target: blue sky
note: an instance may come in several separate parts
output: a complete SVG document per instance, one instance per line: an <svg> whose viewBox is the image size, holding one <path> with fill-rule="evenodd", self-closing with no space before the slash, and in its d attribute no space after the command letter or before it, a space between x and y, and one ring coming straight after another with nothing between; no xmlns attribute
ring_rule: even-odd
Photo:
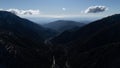
<svg viewBox="0 0 120 68"><path fill-rule="evenodd" d="M45 17L49 16L47 17L56 16L61 17L61 16L65 17L63 16L71 16L71 17L73 16L77 17L75 16L86 17L96 17L100 16L98 17L106 16L118 13L120 12L120 8L119 6L120 0L0 0L0 9L9 10L7 9L12 9L27 10L31 9L32 10L39 10L40 12L40 14L38 15L31 15L34 16L47 16ZM106 10L101 12L95 13L85 13L83 12L91 6L104 6L108 9Z"/></svg>

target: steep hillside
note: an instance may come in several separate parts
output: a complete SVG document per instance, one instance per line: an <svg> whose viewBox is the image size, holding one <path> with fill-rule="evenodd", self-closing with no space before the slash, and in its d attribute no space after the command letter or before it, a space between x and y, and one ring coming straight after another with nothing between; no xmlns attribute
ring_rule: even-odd
<svg viewBox="0 0 120 68"><path fill-rule="evenodd" d="M33 22L23 18L21 18L11 13L3 11L0 11L0 29L3 30L1 29L5 30L9 30L22 35L26 35L26 38L28 35L29 38L32 37L32 39L35 38L39 38L40 37L44 39L49 37L53 35L51 34L54 34L54 31L50 30L51 29L44 28L41 26Z"/></svg>
<svg viewBox="0 0 120 68"><path fill-rule="evenodd" d="M68 44L71 48L69 51L70 65L73 65L70 67L74 68L75 66L78 67L95 68L93 67L98 68L114 68L119 67L118 63L119 63L118 59L120 59L119 52L120 52L119 49L120 49L119 47L120 43L119 45L120 39L120 30L119 32L120 26L120 20L119 22L120 15L114 15L113 17L112 15L110 19L108 16L109 21L106 21L106 23L110 23L110 22L113 24L109 25L105 25L105 27L98 31L94 33L89 36L81 41L80 39L75 40ZM100 21L95 22L98 23L100 23ZM92 26L95 27L97 26ZM104 18L103 20L105 20ZM101 24L103 24L102 22ZM114 21L111 21L112 20ZM86 57L87 56L89 57Z"/></svg>
<svg viewBox="0 0 120 68"><path fill-rule="evenodd" d="M0 11L0 66L6 68L48 68L50 67L52 63L51 59L52 59L50 47L49 49L49 46L45 45L44 43L44 39L48 38L50 35L49 36L49 32L48 28L47 30L39 25L36 24L30 21L19 17L9 12L4 11Z"/></svg>
<svg viewBox="0 0 120 68"><path fill-rule="evenodd" d="M60 35L52 39L51 42L54 46L56 45L60 46L64 48L66 48L67 55L67 59L68 65L72 68L116 68L120 67L119 62L120 64L119 58L120 60L120 54L119 56L120 50L119 44L120 40L120 14L116 14L102 19L91 23L87 25L76 31L71 31L73 32L68 31L64 32Z"/></svg>

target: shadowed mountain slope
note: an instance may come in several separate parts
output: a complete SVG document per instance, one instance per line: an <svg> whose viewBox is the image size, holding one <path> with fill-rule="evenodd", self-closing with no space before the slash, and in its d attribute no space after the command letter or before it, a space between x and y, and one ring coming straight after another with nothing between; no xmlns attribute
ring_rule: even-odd
<svg viewBox="0 0 120 68"><path fill-rule="evenodd" d="M53 45L57 45L60 46L65 47L68 53L67 54L68 66L69 64L71 68L118 68L120 67L119 62L120 64L119 58L120 60L120 54L119 56L120 50L119 44L120 40L120 14L116 14L102 19L91 23L83 27L76 31L71 32L69 31L64 32L60 35L52 39L51 41Z"/></svg>
<svg viewBox="0 0 120 68"><path fill-rule="evenodd" d="M0 11L0 64L2 67L9 68L48 68L50 67L52 62L51 59L51 52L49 48L50 47L44 44L44 40L50 36L49 33L48 28L47 30L41 26L34 23L26 19L21 18L9 12L4 11Z"/></svg>

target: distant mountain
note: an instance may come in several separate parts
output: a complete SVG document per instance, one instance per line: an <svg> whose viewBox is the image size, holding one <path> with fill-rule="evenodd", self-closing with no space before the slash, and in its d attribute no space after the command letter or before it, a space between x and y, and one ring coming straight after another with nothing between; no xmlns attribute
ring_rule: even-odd
<svg viewBox="0 0 120 68"><path fill-rule="evenodd" d="M50 37L54 35L54 33L49 29L44 28L41 26L37 24L26 19L21 18L9 12L4 11L0 11L0 66L4 67L5 68L46 68L50 67L51 63L52 63L50 58L51 58L51 54L48 46L45 45L44 42L45 39Z"/></svg>
<svg viewBox="0 0 120 68"><path fill-rule="evenodd" d="M51 22L47 24L43 25L44 27L52 29L60 32L65 32L63 31L69 30L75 28L79 27L77 28L84 26L86 24L84 23L77 22L73 21L63 20L56 20L58 21Z"/></svg>
<svg viewBox="0 0 120 68"><path fill-rule="evenodd" d="M68 51L68 62L71 68L115 68L120 67L119 62L120 64L119 58L120 60L120 54L119 56L120 48L120 18L120 14L116 14L102 19L91 23L83 27L76 31L70 32L67 31L62 33L62 34L52 39L51 42L54 45L59 45L65 47Z"/></svg>

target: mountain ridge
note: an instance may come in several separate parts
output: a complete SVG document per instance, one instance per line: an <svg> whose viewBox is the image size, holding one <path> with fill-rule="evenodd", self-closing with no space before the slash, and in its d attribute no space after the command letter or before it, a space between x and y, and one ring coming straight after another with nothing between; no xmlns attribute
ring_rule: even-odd
<svg viewBox="0 0 120 68"><path fill-rule="evenodd" d="M61 33L67 30L72 30L70 29L76 28L76 29L81 27L85 25L85 23L75 22L77 21L65 20L56 20L58 21L51 22L47 24L43 25L44 27L52 29L57 31Z"/></svg>

